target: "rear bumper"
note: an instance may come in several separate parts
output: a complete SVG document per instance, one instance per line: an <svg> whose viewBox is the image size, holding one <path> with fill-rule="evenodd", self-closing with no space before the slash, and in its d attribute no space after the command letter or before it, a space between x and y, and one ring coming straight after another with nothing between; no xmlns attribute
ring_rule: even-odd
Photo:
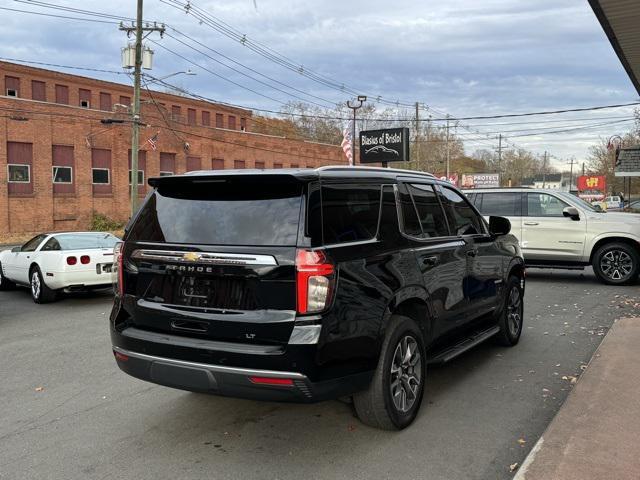
<svg viewBox="0 0 640 480"><path fill-rule="evenodd" d="M371 373L357 374L322 382L311 382L306 375L296 372L233 367L180 360L135 352L114 346L113 350L116 361L120 369L131 376L154 383L174 388L197 392L267 401L278 401L307 403L330 399L350 394L367 386L371 378Z"/></svg>
<svg viewBox="0 0 640 480"><path fill-rule="evenodd" d="M43 272L45 284L52 289L59 289L73 287L77 289L85 288L87 289L104 288L112 285L112 279L110 274L97 274L94 266L94 269L69 272Z"/></svg>

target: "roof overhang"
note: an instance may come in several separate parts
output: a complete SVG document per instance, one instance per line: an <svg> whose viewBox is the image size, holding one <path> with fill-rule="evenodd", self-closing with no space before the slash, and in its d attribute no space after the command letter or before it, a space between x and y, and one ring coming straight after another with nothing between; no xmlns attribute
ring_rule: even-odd
<svg viewBox="0 0 640 480"><path fill-rule="evenodd" d="M640 23L640 0L588 0L602 27L637 91L640 95L640 35L638 31Z"/></svg>

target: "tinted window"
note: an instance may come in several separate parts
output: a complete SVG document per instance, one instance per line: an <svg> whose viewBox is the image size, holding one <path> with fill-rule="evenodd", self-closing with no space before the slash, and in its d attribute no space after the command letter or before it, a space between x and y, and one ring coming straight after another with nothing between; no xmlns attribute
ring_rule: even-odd
<svg viewBox="0 0 640 480"><path fill-rule="evenodd" d="M46 236L46 235L41 234L31 239L22 246L21 249L22 252L31 252L36 250L36 249Z"/></svg>
<svg viewBox="0 0 640 480"><path fill-rule="evenodd" d="M45 244L42 248L41 251L57 251L61 250L60 245L56 238L52 236Z"/></svg>
<svg viewBox="0 0 640 480"><path fill-rule="evenodd" d="M374 238L377 233L380 208L381 186L332 185L322 187L322 203L323 233L324 243L329 244L368 240Z"/></svg>
<svg viewBox="0 0 640 480"><path fill-rule="evenodd" d="M551 216L563 217L563 209L569 205L554 196L544 193L528 193L527 196L528 216L540 217Z"/></svg>
<svg viewBox="0 0 640 480"><path fill-rule="evenodd" d="M408 186L414 201L418 215L424 238L449 236L449 233L444 213L432 186L415 184Z"/></svg>
<svg viewBox="0 0 640 480"><path fill-rule="evenodd" d="M69 234L59 235L55 238L59 244L59 250L91 249L98 248L113 248L119 239L111 234L99 233L93 234Z"/></svg>
<svg viewBox="0 0 640 480"><path fill-rule="evenodd" d="M497 192L495 193L484 193L480 195L483 199L475 204L479 209L483 215L506 216L521 216L521 193L515 193Z"/></svg>
<svg viewBox="0 0 640 480"><path fill-rule="evenodd" d="M403 232L408 235L416 237L420 237L422 233L416 210L410 194L402 187L399 192L403 222Z"/></svg>
<svg viewBox="0 0 640 480"><path fill-rule="evenodd" d="M442 196L441 196L447 217L453 235L471 235L485 232L480 218L475 212L465 198L453 190L446 187L441 187Z"/></svg>
<svg viewBox="0 0 640 480"><path fill-rule="evenodd" d="M151 195L131 229L130 238L137 241L149 241L221 245L296 245L301 202L301 187L298 183L284 184L268 184L238 180L223 180L214 182L172 182L162 185Z"/></svg>

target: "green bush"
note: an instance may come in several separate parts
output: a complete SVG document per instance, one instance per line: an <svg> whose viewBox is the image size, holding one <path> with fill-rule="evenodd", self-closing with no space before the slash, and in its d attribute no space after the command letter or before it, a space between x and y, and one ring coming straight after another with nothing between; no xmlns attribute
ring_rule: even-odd
<svg viewBox="0 0 640 480"><path fill-rule="evenodd" d="M94 211L92 215L91 223L90 228L91 231L116 231L122 229L124 223L116 221L103 214Z"/></svg>

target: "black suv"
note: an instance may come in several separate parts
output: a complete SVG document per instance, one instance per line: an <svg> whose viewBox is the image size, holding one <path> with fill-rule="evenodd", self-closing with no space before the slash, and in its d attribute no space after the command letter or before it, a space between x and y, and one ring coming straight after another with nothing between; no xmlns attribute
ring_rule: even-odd
<svg viewBox="0 0 640 480"><path fill-rule="evenodd" d="M402 429L414 420L423 396L427 363L445 362L491 336L507 347L517 343L522 329L525 268L517 241L509 234L510 223L502 217L491 217L488 223L456 188L427 174L393 169L358 167L323 167L318 169L211 171L149 179L153 190L126 229L123 243L116 246L117 290L110 321L113 350L118 366L133 377L180 389L264 400L310 402L352 395L357 414L364 423L387 429Z"/></svg>

